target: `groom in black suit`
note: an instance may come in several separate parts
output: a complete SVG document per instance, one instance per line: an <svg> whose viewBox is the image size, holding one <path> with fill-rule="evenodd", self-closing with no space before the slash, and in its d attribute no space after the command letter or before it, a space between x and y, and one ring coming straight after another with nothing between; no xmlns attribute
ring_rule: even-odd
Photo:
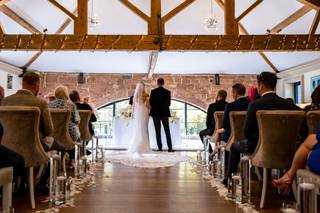
<svg viewBox="0 0 320 213"><path fill-rule="evenodd" d="M169 126L169 122L170 112L169 107L171 103L171 92L163 87L164 83L164 79L160 77L157 81L158 86L159 87L151 91L150 100L150 105L151 107L150 114L151 117L152 115L155 128L157 143L160 152L161 150L162 152L161 131L161 122L162 122L165 132L167 141L168 149L169 152L173 152L170 131Z"/></svg>

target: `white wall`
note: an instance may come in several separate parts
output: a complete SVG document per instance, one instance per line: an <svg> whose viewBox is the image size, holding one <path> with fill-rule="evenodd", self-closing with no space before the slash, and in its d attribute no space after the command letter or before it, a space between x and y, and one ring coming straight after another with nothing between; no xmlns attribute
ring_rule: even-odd
<svg viewBox="0 0 320 213"><path fill-rule="evenodd" d="M320 74L320 60L316 60L312 62L307 64L292 68L288 70L278 73L278 77L281 79L278 82L277 90L277 94L285 98L289 98L289 97L293 98L293 83L300 81L301 83L302 95L301 99L303 104L304 103L310 103L311 101L311 78L315 76L319 76Z"/></svg>
<svg viewBox="0 0 320 213"><path fill-rule="evenodd" d="M10 65L0 62L0 85L4 88L5 92L5 96L8 96L15 93L18 89L22 89L21 88L22 79L17 76L21 73L21 70ZM7 83L8 75L10 75L13 77L12 82L12 89L8 89L7 87Z"/></svg>

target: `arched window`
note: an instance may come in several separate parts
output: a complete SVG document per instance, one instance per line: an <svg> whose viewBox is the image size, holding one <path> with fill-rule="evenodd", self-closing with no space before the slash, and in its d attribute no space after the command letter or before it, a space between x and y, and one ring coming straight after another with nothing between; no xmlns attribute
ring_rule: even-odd
<svg viewBox="0 0 320 213"><path fill-rule="evenodd" d="M174 116L180 119L181 137L184 138L190 138L197 137L200 131L205 128L206 112L196 106L179 100L173 99L171 102L170 111L172 112L172 116ZM122 99L124 100L119 100L104 106L100 107L97 111L97 115L98 121L94 123L95 127L96 134L100 135L104 135L110 137L112 136L112 129L113 131L112 122L114 117L120 116L122 109L127 107L129 104L129 99Z"/></svg>

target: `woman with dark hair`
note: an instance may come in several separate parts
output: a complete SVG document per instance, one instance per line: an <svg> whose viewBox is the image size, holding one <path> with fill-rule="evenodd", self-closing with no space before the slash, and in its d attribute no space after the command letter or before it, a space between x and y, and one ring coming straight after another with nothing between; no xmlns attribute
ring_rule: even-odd
<svg viewBox="0 0 320 213"><path fill-rule="evenodd" d="M312 99L312 103L311 104L306 106L304 109L304 110L308 112L309 111L316 110L320 110L320 85L318 85L312 93L311 98Z"/></svg>

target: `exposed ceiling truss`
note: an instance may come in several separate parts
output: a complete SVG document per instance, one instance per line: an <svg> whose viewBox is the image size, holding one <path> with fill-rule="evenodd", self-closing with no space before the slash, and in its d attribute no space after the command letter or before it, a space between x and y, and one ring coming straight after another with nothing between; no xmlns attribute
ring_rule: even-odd
<svg viewBox="0 0 320 213"><path fill-rule="evenodd" d="M270 67L276 72L279 71L262 51L319 51L320 43L320 35L314 35L319 24L320 16L320 2L317 0L297 0L305 5L301 8L272 28L267 35L251 35L243 26L240 22L241 20L263 2L263 0L257 0L241 14L235 18L235 0L215 0L218 5L223 9L225 16L225 35L165 35L165 24L180 12L197 0L186 0L162 17L161 11L161 0L151 0L151 15L148 16L128 0L118 0L125 6L143 20L148 23L148 35L87 35L88 29L88 0L77 0L77 9L71 12L55 0L47 0L53 5L66 15L67 19L59 28L54 35L45 35L4 4L11 0L0 0L0 11L12 19L33 34L31 35L5 35L5 29L0 25L0 49L5 50L39 50L23 67L27 68L45 51L80 50L117 50L142 51L147 50L151 51L149 64L148 77L152 77L159 51L165 50L170 51L176 50L181 51L185 50L200 51L258 51L261 56ZM282 35L276 34L312 10L316 10L316 14L314 18L308 34L302 35ZM60 35L73 21L74 23L74 35Z"/></svg>

